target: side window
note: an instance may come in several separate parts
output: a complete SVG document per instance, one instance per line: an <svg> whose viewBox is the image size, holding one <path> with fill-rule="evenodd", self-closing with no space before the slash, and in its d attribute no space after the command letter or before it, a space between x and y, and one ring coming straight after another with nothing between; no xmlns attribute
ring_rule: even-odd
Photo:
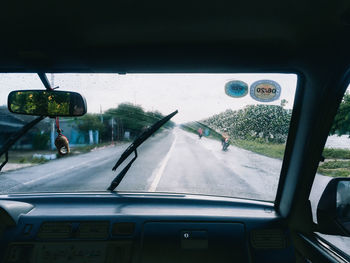
<svg viewBox="0 0 350 263"><path fill-rule="evenodd" d="M346 218L347 224L350 224L350 91L349 86L344 96L334 121L323 152L324 161L320 162L309 199L312 207L313 221L319 224L317 216L317 208L324 191L330 181L331 181L335 178L339 178L340 182L337 186L333 202L335 203L335 207L334 211L339 214L338 207L341 206L349 210L346 214ZM332 245L350 256L350 237L343 236L335 234L326 234L316 233L322 238ZM349 180L349 181L341 181L343 180Z"/></svg>

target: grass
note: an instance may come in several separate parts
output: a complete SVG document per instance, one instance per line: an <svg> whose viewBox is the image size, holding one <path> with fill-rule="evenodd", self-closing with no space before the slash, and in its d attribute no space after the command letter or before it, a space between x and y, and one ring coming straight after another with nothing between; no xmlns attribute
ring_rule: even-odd
<svg viewBox="0 0 350 263"><path fill-rule="evenodd" d="M9 163L23 163L21 164L28 163L43 163L48 161L43 158L36 158L32 156L35 154L56 154L57 151L45 150L10 150L9 153Z"/></svg>
<svg viewBox="0 0 350 263"><path fill-rule="evenodd" d="M350 173L350 170L348 169L341 168L339 169L324 169L320 166L317 171L319 173L323 175L324 175L332 177L349 177Z"/></svg>
<svg viewBox="0 0 350 263"><path fill-rule="evenodd" d="M334 177L349 177L350 173L350 150L344 149L337 149L325 148L323 154L326 160L325 162L320 164L317 172L323 175ZM232 144L238 147L273 158L282 159L284 154L285 146L284 144L264 143L256 141L240 140L233 140Z"/></svg>
<svg viewBox="0 0 350 263"><path fill-rule="evenodd" d="M232 140L231 143L236 146L240 148L241 148L254 152L270 157L279 159L283 159L284 152L285 148L285 145L283 144L267 143L263 143L255 141L241 140Z"/></svg>
<svg viewBox="0 0 350 263"><path fill-rule="evenodd" d="M34 154L43 154L41 155L50 154L57 154L57 150L10 150L9 153L9 161L7 162L11 163L26 164L26 163L39 164L44 163L49 161L42 157L33 157ZM100 147L106 146L112 144L110 143L100 143L102 144L92 145L80 146L72 148L71 149L71 153L67 157L75 155L89 152L94 149ZM2 157L0 161L1 162L5 159Z"/></svg>
<svg viewBox="0 0 350 263"><path fill-rule="evenodd" d="M350 150L345 149L341 149L325 148L323 152L323 157L324 155L325 159L350 159Z"/></svg>
<svg viewBox="0 0 350 263"><path fill-rule="evenodd" d="M270 157L274 158L283 159L284 152L285 148L285 144L267 143L263 143L259 141L249 140L233 140L231 143L241 148L261 154ZM343 160L350 159L350 150L344 149L325 148L323 152L324 159L341 159Z"/></svg>
<svg viewBox="0 0 350 263"><path fill-rule="evenodd" d="M319 173L325 175L333 177L349 177L350 173L350 161L344 161L332 160L323 163L319 165L318 170Z"/></svg>
<svg viewBox="0 0 350 263"><path fill-rule="evenodd" d="M91 145L79 146L72 148L71 149L71 154L73 155L85 153L89 152L97 148L108 146L113 144L110 142L104 142L106 143L95 144ZM114 145L116 145L124 142L115 142Z"/></svg>
<svg viewBox="0 0 350 263"><path fill-rule="evenodd" d="M322 168L325 169L333 169L344 168L349 169L350 167L350 161L343 161L331 160L333 161L328 161L322 164Z"/></svg>

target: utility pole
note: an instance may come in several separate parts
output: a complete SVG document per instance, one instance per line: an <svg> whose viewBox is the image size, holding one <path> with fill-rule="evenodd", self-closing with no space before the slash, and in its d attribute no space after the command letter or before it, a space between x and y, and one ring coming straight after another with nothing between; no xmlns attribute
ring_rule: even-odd
<svg viewBox="0 0 350 263"><path fill-rule="evenodd" d="M100 120L102 124L103 122L103 118L102 111L102 107L100 103Z"/></svg>
<svg viewBox="0 0 350 263"><path fill-rule="evenodd" d="M112 117L111 122L112 131L111 134L111 141L114 142L114 120Z"/></svg>

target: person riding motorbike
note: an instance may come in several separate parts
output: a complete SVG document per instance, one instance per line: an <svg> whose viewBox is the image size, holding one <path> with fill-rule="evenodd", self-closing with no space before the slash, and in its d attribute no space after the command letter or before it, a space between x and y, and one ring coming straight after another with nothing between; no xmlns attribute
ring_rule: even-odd
<svg viewBox="0 0 350 263"><path fill-rule="evenodd" d="M199 128L198 131L199 138L200 140L203 135L203 131L202 128Z"/></svg>
<svg viewBox="0 0 350 263"><path fill-rule="evenodd" d="M227 151L227 149L229 145L229 136L226 132L226 130L223 134L222 132L221 144L222 142L222 149L223 151Z"/></svg>

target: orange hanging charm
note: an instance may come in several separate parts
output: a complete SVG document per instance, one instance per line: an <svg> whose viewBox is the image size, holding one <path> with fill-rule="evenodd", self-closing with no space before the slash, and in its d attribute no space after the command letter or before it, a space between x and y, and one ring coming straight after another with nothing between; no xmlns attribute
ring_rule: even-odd
<svg viewBox="0 0 350 263"><path fill-rule="evenodd" d="M56 124L58 136L57 137L55 140L55 145L57 149L59 154L63 156L69 153L70 151L69 146L69 142L67 138L67 137L62 134L62 131L59 126L59 120L57 116L56 118Z"/></svg>
<svg viewBox="0 0 350 263"><path fill-rule="evenodd" d="M61 134L59 134L55 141L55 145L58 150L58 152L60 155L64 155L68 154L70 150L69 147L69 143L68 138Z"/></svg>

